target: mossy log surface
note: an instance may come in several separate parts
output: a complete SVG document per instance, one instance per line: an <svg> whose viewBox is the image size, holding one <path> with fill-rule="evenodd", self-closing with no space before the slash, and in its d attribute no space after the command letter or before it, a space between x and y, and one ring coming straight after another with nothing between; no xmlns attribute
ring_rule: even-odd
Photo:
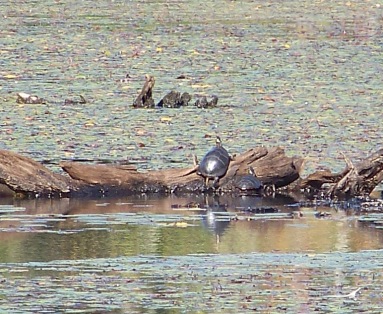
<svg viewBox="0 0 383 314"><path fill-rule="evenodd" d="M204 178L197 174L197 166L193 165L187 168L173 168L143 172L137 170L134 166L113 164L87 164L79 162L64 161L59 164L68 175L55 173L39 163L29 158L10 151L0 150L0 183L8 187L14 194L35 197L75 197L87 195L93 197L109 195L130 195L140 193L203 193L207 191L204 182ZM304 159L300 157L288 157L281 147L257 147L248 150L234 158L230 163L227 173L218 182L217 191L224 193L236 193L235 183L243 175L247 173L249 166L253 167L258 177L266 187L273 187L289 191L320 191L330 197L346 196L350 197L368 195L383 180L383 148L355 165L345 157L347 167L340 173L332 173L328 170L316 172L303 179L299 175L303 165Z"/></svg>

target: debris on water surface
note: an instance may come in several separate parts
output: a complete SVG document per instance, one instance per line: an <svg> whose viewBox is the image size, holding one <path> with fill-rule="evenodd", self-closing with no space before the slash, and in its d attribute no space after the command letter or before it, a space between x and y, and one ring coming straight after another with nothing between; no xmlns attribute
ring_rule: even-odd
<svg viewBox="0 0 383 314"><path fill-rule="evenodd" d="M45 103L45 101L44 99L39 97L40 96L32 95L22 92L21 92L17 94L17 98L16 102L20 104L41 104Z"/></svg>
<svg viewBox="0 0 383 314"><path fill-rule="evenodd" d="M129 312L138 313L152 309L172 309L180 311L221 312L239 313L245 309L255 309L266 313L278 313L282 310L291 313L334 312L334 307L347 305L344 312L356 313L360 312L379 313L381 302L380 284L381 276L373 279L371 272L381 272L381 252L370 251L353 254L317 254L313 255L268 253L234 254L192 254L184 256L159 256L155 255L125 256L114 258L100 258L77 260L57 260L46 262L12 263L0 264L4 281L3 300L0 309L5 312L16 312L11 301L18 300L17 306L24 312L28 312L32 309L56 312L63 308L75 312L81 302L82 312L97 308L104 312L129 308ZM338 285L345 287L350 280L359 287L347 294L322 295L328 285L334 283L334 275ZM360 268L353 268L356 259L369 261L369 269L364 269L362 278ZM370 293L360 293L366 285L371 286ZM339 266L346 270L338 277ZM141 311L135 311L135 306L139 306ZM20 276L24 271L28 276ZM45 297L41 298L43 292Z"/></svg>
<svg viewBox="0 0 383 314"><path fill-rule="evenodd" d="M345 298L352 299L356 300L357 295L359 294L362 289L361 287L360 287L355 290L351 292L348 294L342 294L332 295L328 295L322 296L325 298Z"/></svg>
<svg viewBox="0 0 383 314"><path fill-rule="evenodd" d="M318 211L320 212L315 212L315 214L314 214L316 218L329 218L331 217L331 213L323 211Z"/></svg>
<svg viewBox="0 0 383 314"><path fill-rule="evenodd" d="M64 102L65 105L71 105L82 104L86 104L87 102L85 98L81 95L79 95L79 98L81 99L65 99Z"/></svg>

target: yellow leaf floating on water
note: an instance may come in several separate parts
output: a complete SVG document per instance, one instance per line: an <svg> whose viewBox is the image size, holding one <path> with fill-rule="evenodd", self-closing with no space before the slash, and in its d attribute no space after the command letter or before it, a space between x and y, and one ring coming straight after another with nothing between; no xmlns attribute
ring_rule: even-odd
<svg viewBox="0 0 383 314"><path fill-rule="evenodd" d="M175 227L184 228L188 226L188 223L186 222L179 221L177 222L163 223L159 223L160 226L173 227Z"/></svg>
<svg viewBox="0 0 383 314"><path fill-rule="evenodd" d="M92 127L96 125L95 122L90 120L91 121L86 121L88 122L84 123L84 127Z"/></svg>
<svg viewBox="0 0 383 314"><path fill-rule="evenodd" d="M285 43L283 47L287 49L291 48L290 47L290 45L286 43L286 45Z"/></svg>
<svg viewBox="0 0 383 314"><path fill-rule="evenodd" d="M172 139L169 138L165 139L165 143L172 143L176 142Z"/></svg>
<svg viewBox="0 0 383 314"><path fill-rule="evenodd" d="M160 121L163 122L168 123L172 121L172 118L168 116L164 116L160 118Z"/></svg>
<svg viewBox="0 0 383 314"><path fill-rule="evenodd" d="M13 74L5 74L3 77L7 79L14 79L18 77L17 75Z"/></svg>
<svg viewBox="0 0 383 314"><path fill-rule="evenodd" d="M157 47L156 50L157 53L163 52L163 48L159 47Z"/></svg>
<svg viewBox="0 0 383 314"><path fill-rule="evenodd" d="M175 227L179 227L184 228L188 226L187 222L175 222L174 225Z"/></svg>
<svg viewBox="0 0 383 314"><path fill-rule="evenodd" d="M207 84L192 84L191 87L194 88L208 88L212 86L208 84Z"/></svg>

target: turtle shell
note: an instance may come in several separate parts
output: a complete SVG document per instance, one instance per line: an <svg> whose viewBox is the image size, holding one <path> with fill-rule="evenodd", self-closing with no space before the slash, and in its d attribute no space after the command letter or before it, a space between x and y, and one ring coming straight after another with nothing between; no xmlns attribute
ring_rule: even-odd
<svg viewBox="0 0 383 314"><path fill-rule="evenodd" d="M239 190L244 191L250 191L259 190L261 187L262 189L262 184L260 180L253 175L249 174L242 176L236 184L236 186Z"/></svg>
<svg viewBox="0 0 383 314"><path fill-rule="evenodd" d="M203 176L209 178L219 178L224 176L228 168L230 161L230 157L226 149L221 146L216 146L209 150L203 158L200 163L198 168L198 172Z"/></svg>

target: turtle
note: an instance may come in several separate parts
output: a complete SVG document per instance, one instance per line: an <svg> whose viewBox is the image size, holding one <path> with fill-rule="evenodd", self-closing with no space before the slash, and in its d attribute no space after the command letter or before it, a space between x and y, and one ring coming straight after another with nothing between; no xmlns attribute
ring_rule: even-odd
<svg viewBox="0 0 383 314"><path fill-rule="evenodd" d="M235 187L240 190L241 193L256 193L260 191L263 187L263 185L261 181L257 178L254 169L250 166L248 170L248 174L247 174L243 176L236 182Z"/></svg>
<svg viewBox="0 0 383 314"><path fill-rule="evenodd" d="M216 146L210 149L206 154L201 161L198 166L197 173L205 178L206 188L208 185L209 179L214 179L214 180L212 185L214 189L217 186L219 179L225 175L228 169L231 158L226 150L222 145L222 141L218 135L216 138Z"/></svg>

